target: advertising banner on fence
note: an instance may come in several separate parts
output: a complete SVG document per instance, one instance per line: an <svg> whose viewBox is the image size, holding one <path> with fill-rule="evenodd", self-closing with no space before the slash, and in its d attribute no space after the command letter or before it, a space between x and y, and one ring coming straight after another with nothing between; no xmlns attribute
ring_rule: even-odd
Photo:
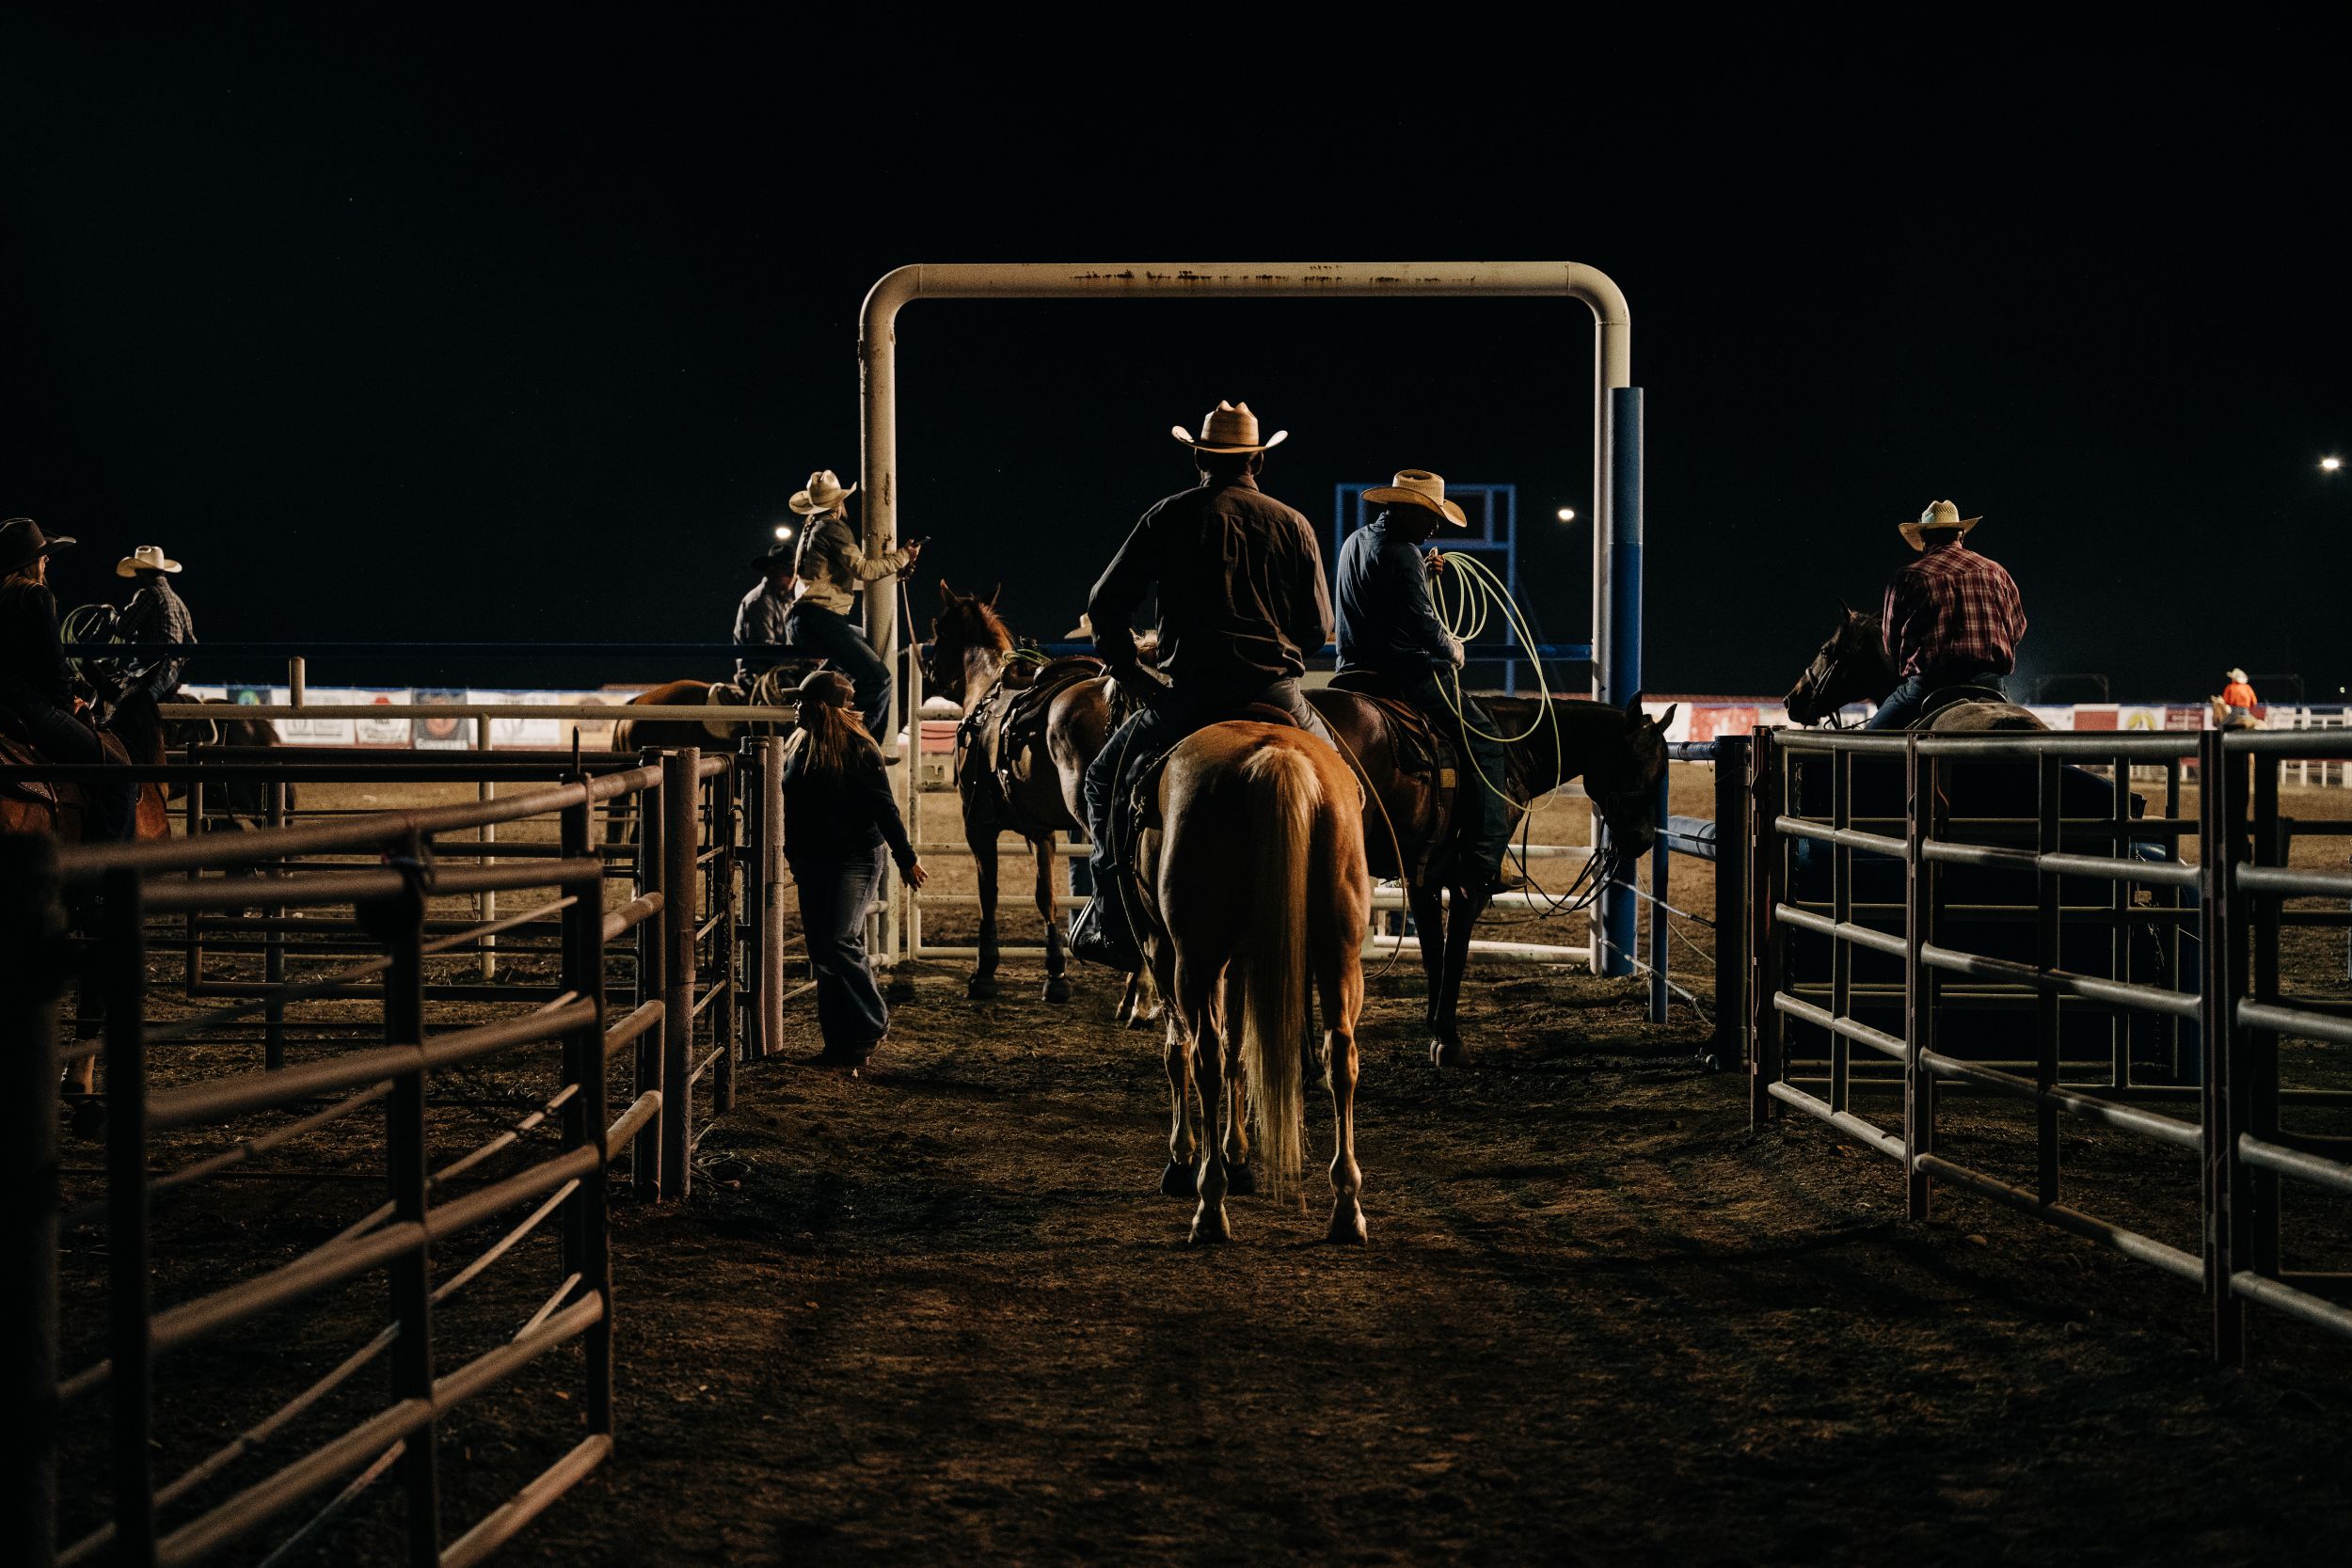
<svg viewBox="0 0 2352 1568"><path fill-rule="evenodd" d="M447 751L473 749L474 723L468 716L453 712L449 717L422 716L414 721L412 744L415 749ZM417 689L413 695L418 705L458 705L469 700L469 692L456 689Z"/></svg>
<svg viewBox="0 0 2352 1568"><path fill-rule="evenodd" d="M363 746L407 748L411 745L411 723L405 717L388 717L378 719L362 718L355 721L355 743ZM356 690L350 697L337 700L377 705L408 705L415 700L411 689Z"/></svg>

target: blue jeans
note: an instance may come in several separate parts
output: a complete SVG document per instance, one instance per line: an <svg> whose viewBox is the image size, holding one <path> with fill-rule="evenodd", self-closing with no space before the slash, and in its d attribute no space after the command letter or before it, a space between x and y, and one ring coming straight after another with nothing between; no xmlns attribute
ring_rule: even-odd
<svg viewBox="0 0 2352 1568"><path fill-rule="evenodd" d="M1110 842L1113 801L1131 792L1149 764L1196 730L1232 715L1247 703L1262 703L1287 710L1302 724L1322 733L1293 678L1253 689L1201 692L1172 689L1159 694L1158 705L1141 708L1112 733L1085 772L1083 789L1091 849L1088 863L1097 897L1108 891L1116 861ZM1123 913L1123 906L1114 899L1112 905Z"/></svg>
<svg viewBox="0 0 2352 1568"><path fill-rule="evenodd" d="M1874 712L1863 728L1869 731L1907 729L1921 717L1926 698L1935 691L1958 685L1979 685L2000 689L2000 676L1994 672L1980 670L1960 670L1905 675Z"/></svg>
<svg viewBox="0 0 2352 1568"><path fill-rule="evenodd" d="M1425 669L1417 676L1395 676L1397 694L1458 740L1471 764L1456 780L1455 809L1463 827L1460 839L1465 864L1456 867L1455 875L1463 880L1495 881L1509 846L1515 812L1501 791L1508 787L1504 745L1492 737L1495 722L1481 705L1460 689L1458 672ZM1458 703L1461 718L1455 719L1454 704Z"/></svg>
<svg viewBox="0 0 2352 1568"><path fill-rule="evenodd" d="M862 634L846 617L803 600L792 606L786 618L786 640L789 646L826 659L830 667L852 680L854 700L869 734L888 751L891 738L886 733L894 687L891 672Z"/></svg>
<svg viewBox="0 0 2352 1568"><path fill-rule="evenodd" d="M884 852L880 847L834 859L793 862L806 946L817 982L818 1016L827 1052L863 1058L887 1032L889 1014L874 980L866 946L866 923L881 885Z"/></svg>

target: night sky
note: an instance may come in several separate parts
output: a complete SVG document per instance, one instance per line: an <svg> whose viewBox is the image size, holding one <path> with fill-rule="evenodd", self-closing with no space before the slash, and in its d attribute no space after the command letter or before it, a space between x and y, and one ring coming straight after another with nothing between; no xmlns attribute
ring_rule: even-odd
<svg viewBox="0 0 2352 1568"><path fill-rule="evenodd" d="M2317 460L2351 446L2344 40L2298 29L2059 54L2007 35L1861 48L1784 33L1552 42L1478 26L1396 36L1363 20L1305 44L1239 14L1232 36L1179 9L1010 30L896 12L870 33L798 9L768 22L711 10L484 32L462 12L111 26L75 37L0 24L8 245L0 506L84 541L57 576L68 605L117 593L111 562L141 542L170 549L206 639L723 640L755 554L812 467L858 468L855 315L872 280L905 261L1565 259L1603 268L1628 291L1648 416L1649 688L1694 693L1782 690L1845 599L1870 604L1907 555L1894 526L1945 495L1988 518L1973 539L2017 576L2031 617L2026 672L2103 671L2121 698L2201 695L2227 664L2303 675L2315 701L2351 681L2352 470L2323 476ZM1587 635L1591 320L1574 301L1311 302L915 303L900 320L905 531L934 537L915 589L995 584L1017 630L1057 639L1133 516L1190 476L1166 428L1235 397L1292 432L1265 483L1327 529L1334 485L1410 466L1521 489L1525 595L1549 638ZM642 670L575 669L583 685Z"/></svg>

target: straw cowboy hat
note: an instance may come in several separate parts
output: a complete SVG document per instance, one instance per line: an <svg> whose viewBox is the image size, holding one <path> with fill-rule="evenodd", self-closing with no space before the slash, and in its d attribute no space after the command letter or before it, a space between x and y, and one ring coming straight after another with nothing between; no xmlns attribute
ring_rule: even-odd
<svg viewBox="0 0 2352 1568"><path fill-rule="evenodd" d="M176 574L183 570L182 563L166 557L161 547L153 546L141 546L130 556L119 561L115 574L119 578L131 578L143 569Z"/></svg>
<svg viewBox="0 0 2352 1568"><path fill-rule="evenodd" d="M11 574L42 557L75 545L73 537L47 537L34 520L28 517L12 517L0 522L0 577Z"/></svg>
<svg viewBox="0 0 2352 1568"><path fill-rule="evenodd" d="M854 483L844 488L834 470L818 470L810 475L806 487L793 495L787 502L791 511L802 515L808 515L828 511L856 491L858 485Z"/></svg>
<svg viewBox="0 0 2352 1568"><path fill-rule="evenodd" d="M2225 672L2228 679L2233 682L2242 683L2249 681L2249 677L2242 668L2233 667Z"/></svg>
<svg viewBox="0 0 2352 1568"><path fill-rule="evenodd" d="M1090 613L1082 613L1076 626L1064 634L1064 641L1092 641L1094 635Z"/></svg>
<svg viewBox="0 0 2352 1568"><path fill-rule="evenodd" d="M1915 550L1923 551L1926 547L1923 534L1930 530L1956 530L1963 536L1981 520L1981 516L1962 518L1955 504L1949 500L1938 500L1930 504L1915 522L1908 522L1899 525L1899 532Z"/></svg>
<svg viewBox="0 0 2352 1568"><path fill-rule="evenodd" d="M1406 469L1396 472L1391 485L1371 487L1361 494L1365 501L1381 504L1411 504L1435 512L1454 527L1467 528L1467 517L1459 505L1445 499L1442 477L1425 470Z"/></svg>
<svg viewBox="0 0 2352 1568"><path fill-rule="evenodd" d="M1197 439L1184 426L1170 426L1170 433L1175 439L1205 453L1239 453L1268 451L1287 438L1288 431L1279 431L1262 443L1259 439L1259 421L1246 403L1236 404L1222 402L1205 417L1200 436Z"/></svg>

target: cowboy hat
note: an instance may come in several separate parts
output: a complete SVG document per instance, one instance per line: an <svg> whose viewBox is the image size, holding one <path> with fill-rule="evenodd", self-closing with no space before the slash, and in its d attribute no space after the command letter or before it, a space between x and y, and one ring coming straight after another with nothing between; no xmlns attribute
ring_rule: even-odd
<svg viewBox="0 0 2352 1568"><path fill-rule="evenodd" d="M1077 625L1064 634L1064 641L1092 641L1094 635L1090 613L1082 612Z"/></svg>
<svg viewBox="0 0 2352 1568"><path fill-rule="evenodd" d="M2225 673L2232 682L2246 683L2249 678L2245 671L2241 668L2232 667Z"/></svg>
<svg viewBox="0 0 2352 1568"><path fill-rule="evenodd" d="M1361 494L1365 501L1382 504L1407 504L1419 506L1436 513L1455 527L1467 528L1467 517L1459 505L1445 499L1443 478L1427 470L1408 469L1397 471L1391 485L1371 487Z"/></svg>
<svg viewBox="0 0 2352 1568"><path fill-rule="evenodd" d="M71 537L47 537L34 520L28 517L12 517L0 522L0 576L7 576L51 553L72 546L76 541Z"/></svg>
<svg viewBox="0 0 2352 1568"><path fill-rule="evenodd" d="M1906 522L1898 526L1900 533L1915 550L1925 550L1923 535L1929 530L1957 530L1963 536L1981 520L1981 516L1962 518L1955 504L1949 500L1938 500L1930 504L1915 522Z"/></svg>
<svg viewBox="0 0 2352 1568"><path fill-rule="evenodd" d="M166 557L161 547L153 546L141 546L130 556L119 561L115 574L119 578L131 578L143 569L176 574L183 570L182 563Z"/></svg>
<svg viewBox="0 0 2352 1568"><path fill-rule="evenodd" d="M1201 436L1197 439L1184 426L1170 426L1170 433L1175 439L1205 453L1238 453L1266 451L1287 439L1288 431L1279 431L1262 443L1259 439L1259 421L1246 403L1236 404L1222 402L1203 419Z"/></svg>
<svg viewBox="0 0 2352 1568"><path fill-rule="evenodd" d="M817 470L810 475L806 487L793 495L787 503L791 511L802 515L808 515L828 511L857 490L856 482L843 488L834 470Z"/></svg>
<svg viewBox="0 0 2352 1568"><path fill-rule="evenodd" d="M771 545L765 552L752 559L751 564L757 570L770 571L780 565L789 568L795 558L794 547L787 543L779 542Z"/></svg>

